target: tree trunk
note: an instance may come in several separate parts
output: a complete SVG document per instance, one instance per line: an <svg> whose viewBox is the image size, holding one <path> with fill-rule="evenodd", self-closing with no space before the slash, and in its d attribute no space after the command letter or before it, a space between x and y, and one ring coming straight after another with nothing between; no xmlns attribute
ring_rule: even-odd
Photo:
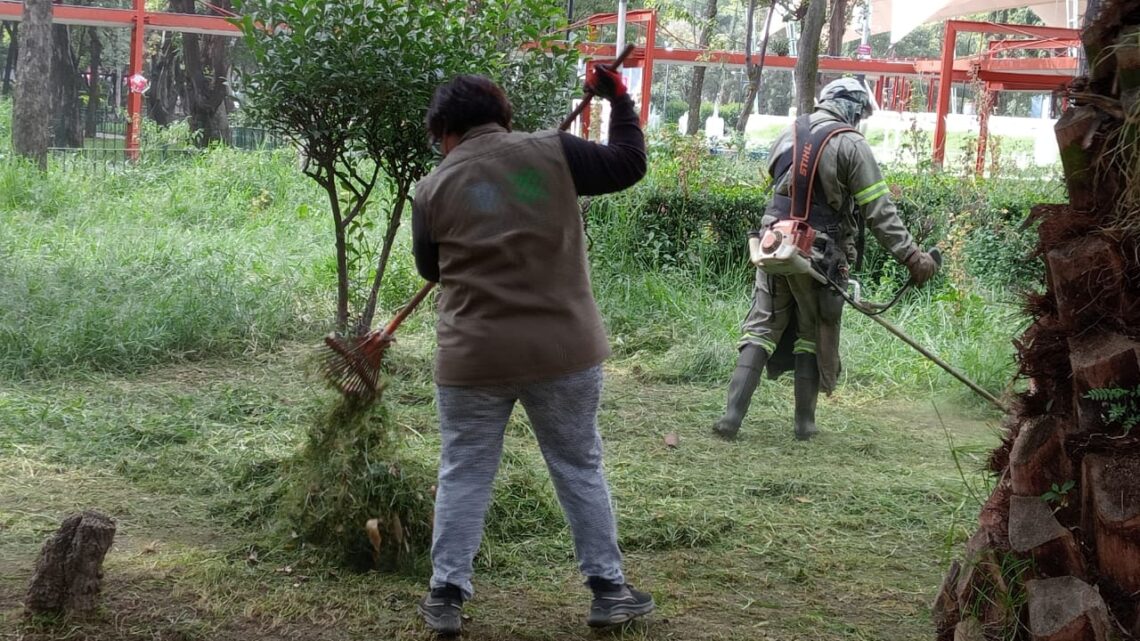
<svg viewBox="0 0 1140 641"><path fill-rule="evenodd" d="M328 197L334 224L337 270L337 287L336 332L343 334L347 331L349 314L350 278L348 271L348 243L341 208L341 201L333 162L329 161L321 164L312 175L325 190Z"/></svg>
<svg viewBox="0 0 1140 641"><path fill-rule="evenodd" d="M736 127L739 132L744 133L746 129L748 120L751 115L762 85L762 80L766 54L768 47L771 23L775 7L769 6L767 14L757 63L751 62L751 36L753 20L753 16L756 0L750 0L748 24L749 34L746 43L746 67L749 80L749 86Z"/></svg>
<svg viewBox="0 0 1140 641"><path fill-rule="evenodd" d="M811 0L802 23L802 30L798 43L798 56L795 67L795 78L797 105L797 113L801 115L814 112L820 42L826 11L826 0Z"/></svg>
<svg viewBox="0 0 1140 641"><path fill-rule="evenodd" d="M1054 127L1071 204L1035 207L1031 218L1039 222L1037 256L1043 257L1046 268L1045 292L1028 297L1027 306L1035 320L1017 344L1020 373L1031 382L1007 423L1009 432L1003 445L991 456L991 468L1011 491L1004 520L982 517L979 532L989 532L984 552L1024 569L1003 577L1009 587L1006 593L1027 595L1012 625L983 616L981 621L992 638L1027 638L1031 641L1096 641L1140 636L1140 425L1140 319L1140 226L1136 225L1140 185L1140 149L1125 142L1133 135L1127 115L1140 97L1140 48L1135 44L1140 30L1140 0L1108 3L1081 35L1093 63L1085 76L1074 80L1073 102ZM940 641L964 617L994 602L990 586L979 584L937 601L936 614Z"/></svg>
<svg viewBox="0 0 1140 641"><path fill-rule="evenodd" d="M44 81L50 76L52 52L52 13L51 0L25 0L21 36L20 58L17 69L21 79L16 84L15 100L13 108L12 127L13 150L19 155L29 158L43 170L47 168L47 151L50 144L51 130L51 93L49 83Z"/></svg>
<svg viewBox="0 0 1140 641"><path fill-rule="evenodd" d="M53 132L54 147L82 148L84 144L81 107L78 57L71 44L69 27L65 25L53 25L52 30L53 43L51 69Z"/></svg>
<svg viewBox="0 0 1140 641"><path fill-rule="evenodd" d="M402 181L397 184L397 191L393 209L389 217L383 244L369 298L362 313L359 331L362 334L370 330L374 318L379 292L396 238L403 214L412 186L410 181Z"/></svg>
<svg viewBox="0 0 1140 641"><path fill-rule="evenodd" d="M186 102L190 118L191 129L199 146L204 147L216 142L228 144L232 142L228 119L224 106L227 90L226 81L229 75L229 56L230 38L183 33L183 54L187 78L186 87ZM194 13L195 0L171 0L172 9L184 13ZM231 0L219 0L216 4L220 9L227 10L232 6Z"/></svg>
<svg viewBox="0 0 1140 641"><path fill-rule="evenodd" d="M148 116L161 126L168 126L177 120L178 116L176 113L178 97L184 93L182 80L184 75L181 69L176 42L173 36L164 33L162 43L151 57L151 87L145 96Z"/></svg>
<svg viewBox="0 0 1140 641"><path fill-rule="evenodd" d="M196 140L199 145L204 147L216 142L221 142L227 144L232 144L232 133L224 99L215 107L213 111L208 113L200 109L192 109L190 115L190 127L192 132L196 132Z"/></svg>
<svg viewBox="0 0 1140 641"><path fill-rule="evenodd" d="M846 31L847 23L847 0L831 0L831 13L829 27L829 38L827 51L827 55L834 57L839 57L842 53L843 37Z"/></svg>
<svg viewBox="0 0 1140 641"><path fill-rule="evenodd" d="M700 112L702 101L706 68L702 66L698 66L693 69L693 74L688 96L688 117L686 129L686 135L695 135L700 128ZM698 47L703 50L708 48L716 24L717 6L717 0L708 0L704 17L704 22L699 33Z"/></svg>
<svg viewBox="0 0 1140 641"><path fill-rule="evenodd" d="M101 111L101 83L102 45L98 29L91 26L88 30L90 41L90 71L88 83L88 97L86 109L85 134L86 138L94 138L97 134L97 128Z"/></svg>
<svg viewBox="0 0 1140 641"><path fill-rule="evenodd" d="M7 32L9 41L2 78L0 88L0 95L6 96L11 95L13 74L16 68L17 60L19 53L19 22L5 22L3 26Z"/></svg>
<svg viewBox="0 0 1140 641"><path fill-rule="evenodd" d="M1095 588L1073 577L1063 577L1051 579L1027 581L1030 636L1033 641L1109 641L1112 637L1108 612L1104 601Z"/></svg>
<svg viewBox="0 0 1140 641"><path fill-rule="evenodd" d="M113 542L116 526L112 519L98 512L86 511L66 518L57 532L44 544L37 562L25 601L26 610L35 614L81 613L94 609L103 579L102 563Z"/></svg>

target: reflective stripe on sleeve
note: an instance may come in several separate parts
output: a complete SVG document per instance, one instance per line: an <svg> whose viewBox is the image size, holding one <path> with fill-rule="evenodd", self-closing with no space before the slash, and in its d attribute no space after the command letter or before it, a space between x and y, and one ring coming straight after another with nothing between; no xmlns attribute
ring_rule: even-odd
<svg viewBox="0 0 1140 641"><path fill-rule="evenodd" d="M862 206L888 194L890 190L885 180L882 180L859 192L852 197L858 206Z"/></svg>

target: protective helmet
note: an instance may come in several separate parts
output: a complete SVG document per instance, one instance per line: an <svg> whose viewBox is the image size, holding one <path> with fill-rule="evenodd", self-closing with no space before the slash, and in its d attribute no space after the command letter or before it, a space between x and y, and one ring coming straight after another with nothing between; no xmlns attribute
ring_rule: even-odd
<svg viewBox="0 0 1140 641"><path fill-rule="evenodd" d="M863 106L861 117L864 119L872 115L877 107L871 94L863 83L853 78L845 77L830 82L821 90L819 100L823 102L837 98L845 98Z"/></svg>

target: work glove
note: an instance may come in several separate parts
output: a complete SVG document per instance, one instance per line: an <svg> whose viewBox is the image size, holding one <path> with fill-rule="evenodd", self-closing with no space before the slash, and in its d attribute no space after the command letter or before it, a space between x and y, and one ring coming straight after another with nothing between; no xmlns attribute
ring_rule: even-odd
<svg viewBox="0 0 1140 641"><path fill-rule="evenodd" d="M590 65L587 73L585 83L585 90L597 96L611 101L627 95L627 89L622 79L620 72L614 71L603 65Z"/></svg>
<svg viewBox="0 0 1140 641"><path fill-rule="evenodd" d="M906 259L905 264L913 281L915 286L920 286L929 280L935 274L938 269L938 263L931 254L920 250L916 250Z"/></svg>

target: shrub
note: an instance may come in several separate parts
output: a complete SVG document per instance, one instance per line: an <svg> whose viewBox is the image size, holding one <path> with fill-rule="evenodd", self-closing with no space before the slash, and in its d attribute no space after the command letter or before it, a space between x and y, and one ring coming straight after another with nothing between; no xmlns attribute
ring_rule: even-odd
<svg viewBox="0 0 1140 641"><path fill-rule="evenodd" d="M747 267L746 233L758 226L770 194L764 162L747 159L711 157L703 144L668 131L650 138L650 175L631 191L594 200L587 217L595 252L602 254L606 265L621 265L633 261L638 268L670 268L723 275ZM979 284L989 290L1015 292L1033 288L1043 280L1042 262L1030 259L1036 242L1036 230L1028 221L1031 208L1039 202L1065 200L1063 189L1048 173L1033 175L1008 175L998 179L977 180L946 173L888 170L886 176L902 221L923 247L938 246L943 251L950 282L960 289ZM868 230L860 279L866 284L879 284L892 289L906 280L906 270L881 247Z"/></svg>
<svg viewBox="0 0 1140 641"><path fill-rule="evenodd" d="M676 124L684 113L688 110L688 105L686 101L682 100L670 100L665 104L664 118L667 123Z"/></svg>
<svg viewBox="0 0 1140 641"><path fill-rule="evenodd" d="M700 265L707 270L724 271L747 260L746 233L759 225L767 199L753 190L739 187L714 187L686 193L678 189L649 191L633 220L643 239L632 254L653 267Z"/></svg>

